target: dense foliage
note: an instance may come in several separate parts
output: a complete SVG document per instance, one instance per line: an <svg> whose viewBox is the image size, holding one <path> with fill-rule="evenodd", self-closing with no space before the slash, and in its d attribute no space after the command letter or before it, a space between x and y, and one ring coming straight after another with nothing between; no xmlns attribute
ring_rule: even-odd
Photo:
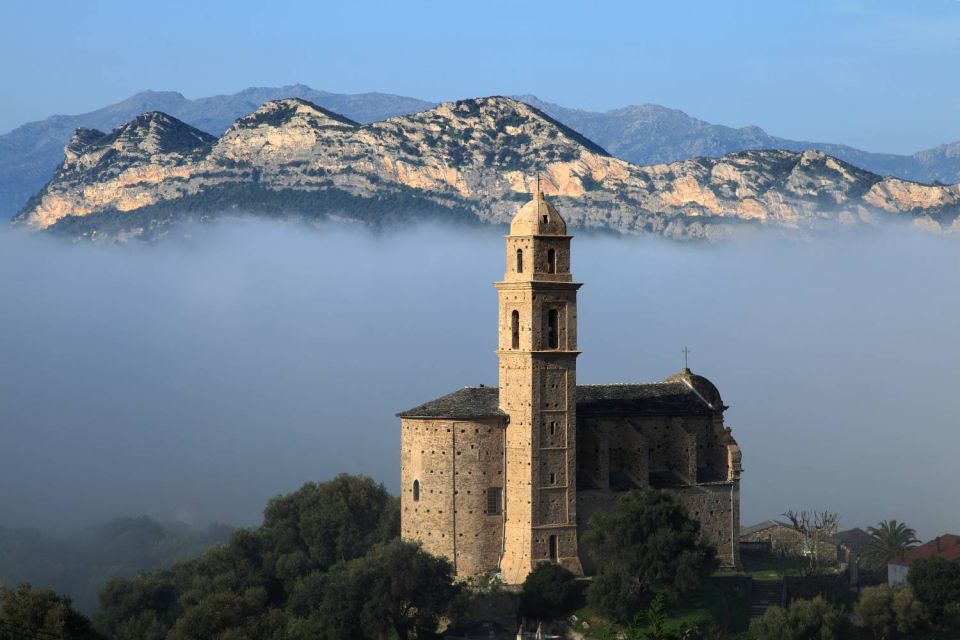
<svg viewBox="0 0 960 640"><path fill-rule="evenodd" d="M527 577L522 586L519 610L521 616L539 620L552 620L565 616L575 610L579 604L581 591L573 573L558 564L541 563Z"/></svg>
<svg viewBox="0 0 960 640"><path fill-rule="evenodd" d="M0 640L18 640L24 638L68 638L72 640L100 640L101 636L95 632L89 620L73 608L69 599L58 596L52 589L36 590L23 583L16 591L0 585Z"/></svg>
<svg viewBox="0 0 960 640"><path fill-rule="evenodd" d="M308 484L294 493L272 500L265 509L264 524L258 529L236 531L227 544L215 548L201 558L130 579L111 581L101 596L102 610L96 621L105 634L116 640L206 639L335 638L385 637L391 631L404 638L430 628L452 606L456 594L448 561L427 555L418 546L398 541L399 501L369 478L342 475L324 484Z"/></svg>
<svg viewBox="0 0 960 640"><path fill-rule="evenodd" d="M677 594L686 594L700 585L702 581L716 567L715 550L700 538L700 523L690 518L679 498L669 492L654 490L635 490L621 496L611 511L598 511L591 519L583 542L598 565L598 576L588 591L588 599L594 607L615 619L629 620L636 611L641 598L658 589Z"/></svg>
<svg viewBox="0 0 960 640"><path fill-rule="evenodd" d="M902 586L895 588L885 585L865 588L854 607L854 613L860 626L870 631L876 640L885 640L901 636L908 636L918 628L921 623L921 607L909 588Z"/></svg>
<svg viewBox="0 0 960 640"><path fill-rule="evenodd" d="M907 579L912 591L923 607L925 616L935 625L956 626L960 631L960 563L948 561L939 557L915 559L910 568Z"/></svg>
<svg viewBox="0 0 960 640"><path fill-rule="evenodd" d="M96 609L98 594L111 577L132 577L140 572L197 557L211 547L228 539L232 529L224 525L213 525L203 532L174 524L163 525L147 517L124 517L82 530L62 538L49 538L32 531L0 528L0 583L13 585L24 582L49 587L70 598L79 611L90 613Z"/></svg>
<svg viewBox="0 0 960 640"><path fill-rule="evenodd" d="M848 625L843 613L820 596L811 600L799 599L792 602L787 609L777 606L771 607L760 617L751 622L748 634L749 640L835 640L842 637Z"/></svg>

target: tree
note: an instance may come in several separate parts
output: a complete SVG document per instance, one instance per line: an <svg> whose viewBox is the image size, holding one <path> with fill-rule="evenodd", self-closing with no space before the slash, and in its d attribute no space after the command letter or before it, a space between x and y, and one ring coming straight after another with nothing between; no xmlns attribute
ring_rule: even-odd
<svg viewBox="0 0 960 640"><path fill-rule="evenodd" d="M296 492L272 499L265 510L264 523L260 528L235 531L226 544L215 547L199 558L128 580L114 580L101 592L101 611L97 619L98 627L115 640L184 640L203 637L260 638L288 635L292 638L314 638L319 633L311 617L324 592L327 571L333 566L362 558L375 547L396 539L399 531L398 501L381 485L368 478L343 474L326 483L308 483Z"/></svg>
<svg viewBox="0 0 960 640"><path fill-rule="evenodd" d="M627 492L617 500L612 510L598 512L591 518L584 541L597 563L601 573L624 571L635 578L643 592L660 586L679 594L684 594L695 588L715 568L715 549L701 539L699 523L689 517L685 507L675 495L666 491L646 489Z"/></svg>
<svg viewBox="0 0 960 640"><path fill-rule="evenodd" d="M325 570L335 563L361 557L375 545L399 537L399 500L387 492L384 486L367 477L341 474L325 483L307 483L296 492L272 499L264 510L264 523L260 532L273 552L281 556L287 556L286 563L278 562L278 572L286 579L288 572L303 574L312 570Z"/></svg>
<svg viewBox="0 0 960 640"><path fill-rule="evenodd" d="M910 589L904 586L893 588L887 585L880 585L866 588L854 606L854 613L861 626L871 631L876 640L884 640L895 637L897 633L906 635L915 630L921 619L921 608Z"/></svg>
<svg viewBox="0 0 960 640"><path fill-rule="evenodd" d="M922 605L927 618L936 625L945 622L945 614L953 610L947 608L953 604L960 603L960 564L938 557L916 559L912 564L906 578L914 594Z"/></svg>
<svg viewBox="0 0 960 640"><path fill-rule="evenodd" d="M334 566L328 574L322 601L314 617L331 640L338 639L387 638L392 630L402 640L415 636L420 637L434 633L442 616L450 614L460 590L454 583L452 567L448 560L430 555L417 544L396 540L375 548L367 556Z"/></svg>
<svg viewBox="0 0 960 640"><path fill-rule="evenodd" d="M639 583L635 576L630 575L626 572L608 568L607 570L598 574L591 583L587 591L587 600L590 606L615 622L626 623L630 622L637 611L643 606L645 594L641 591Z"/></svg>
<svg viewBox="0 0 960 640"><path fill-rule="evenodd" d="M777 606L771 607L760 617L752 620L747 635L752 640L835 640L843 635L845 627L845 620L843 614L824 599L819 596L811 600L799 599L792 602L787 609Z"/></svg>
<svg viewBox="0 0 960 640"><path fill-rule="evenodd" d="M902 558L907 551L915 547L918 543L915 530L905 524L894 519L881 521L876 527L868 527L867 531L873 540L864 552L863 558L868 567L877 569L885 568L890 560L897 558Z"/></svg>
<svg viewBox="0 0 960 640"><path fill-rule="evenodd" d="M691 519L679 498L669 492L649 489L627 492L617 500L612 510L597 512L591 519L583 541L598 565L599 575L588 590L588 599L605 614L620 620L629 620L636 610L637 601L657 589L664 589L675 594L684 594L697 587L716 566L714 549L701 539L699 523Z"/></svg>
<svg viewBox="0 0 960 640"><path fill-rule="evenodd" d="M102 640L102 636L95 632L90 621L74 609L69 598L60 597L51 589L35 590L28 584L22 584L16 591L0 585L0 640L17 640L21 638L60 637L75 640Z"/></svg>
<svg viewBox="0 0 960 640"><path fill-rule="evenodd" d="M541 563L528 575L523 584L520 599L520 614L525 617L541 620L552 620L565 616L577 608L580 592L574 574L560 565L549 563Z"/></svg>
<svg viewBox="0 0 960 640"><path fill-rule="evenodd" d="M804 552L808 554L811 570L815 572L822 568L824 549L831 536L836 535L839 519L839 514L827 511L820 512L803 510L798 512L790 510L782 515L788 518L793 526L803 537Z"/></svg>

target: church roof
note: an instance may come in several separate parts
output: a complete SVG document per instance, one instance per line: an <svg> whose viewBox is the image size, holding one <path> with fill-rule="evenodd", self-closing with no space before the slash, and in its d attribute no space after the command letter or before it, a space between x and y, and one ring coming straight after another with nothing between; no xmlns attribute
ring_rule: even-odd
<svg viewBox="0 0 960 640"><path fill-rule="evenodd" d="M441 418L464 419L488 418L493 417L504 418L508 415L499 409L499 393L497 387L478 386L480 387L467 387L398 414L399 417Z"/></svg>
<svg viewBox="0 0 960 640"><path fill-rule="evenodd" d="M658 383L587 385L577 385L577 415L587 417L676 416L711 415L716 411L700 394L682 381L667 381ZM399 417L418 418L476 419L481 418L505 418L506 414L499 409L499 391L497 387L467 387L398 414Z"/></svg>

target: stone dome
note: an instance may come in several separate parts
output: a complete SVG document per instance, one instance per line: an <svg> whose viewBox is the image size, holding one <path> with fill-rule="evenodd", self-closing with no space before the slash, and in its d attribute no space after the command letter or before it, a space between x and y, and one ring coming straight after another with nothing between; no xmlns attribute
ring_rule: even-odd
<svg viewBox="0 0 960 640"><path fill-rule="evenodd" d="M703 376L695 374L688 368L684 368L680 373L669 377L664 381L669 382L684 382L688 385L705 401L716 411L723 411L729 407L724 405L718 389L710 380Z"/></svg>
<svg viewBox="0 0 960 640"><path fill-rule="evenodd" d="M510 235L517 236L547 235L566 236L566 224L556 208L546 200L544 194L540 191L536 191L529 202L522 206L512 221L510 227Z"/></svg>

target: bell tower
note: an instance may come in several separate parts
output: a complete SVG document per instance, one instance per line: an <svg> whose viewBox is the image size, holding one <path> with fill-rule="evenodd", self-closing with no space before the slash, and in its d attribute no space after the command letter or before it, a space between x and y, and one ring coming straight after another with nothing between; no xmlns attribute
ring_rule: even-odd
<svg viewBox="0 0 960 640"><path fill-rule="evenodd" d="M506 270L503 281L496 283L499 299L499 408L509 415L506 437L504 541L500 567L505 583L520 584L538 562L556 562L578 574L583 574L577 547L576 506L576 384L577 326L576 295L581 284L573 282L570 270L570 241L563 218L538 189L531 201L522 207L512 221L506 240Z"/></svg>

